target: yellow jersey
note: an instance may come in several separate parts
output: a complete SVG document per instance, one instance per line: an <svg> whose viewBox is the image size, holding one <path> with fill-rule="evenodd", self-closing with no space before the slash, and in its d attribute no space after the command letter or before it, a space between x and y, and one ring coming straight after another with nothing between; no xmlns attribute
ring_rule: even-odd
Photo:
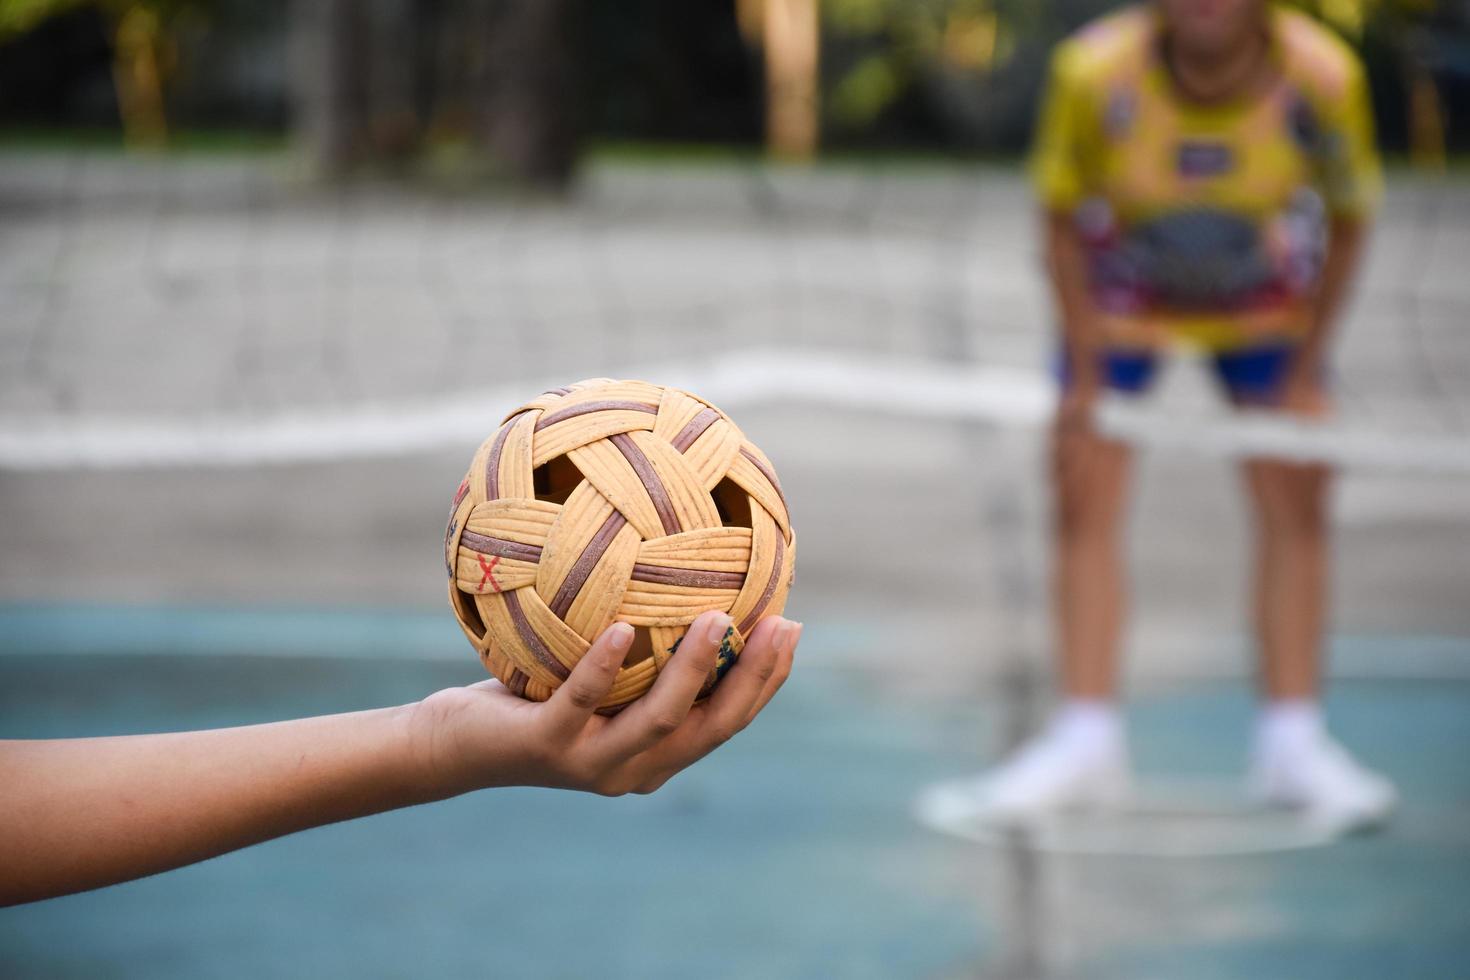
<svg viewBox="0 0 1470 980"><path fill-rule="evenodd" d="M1345 42L1300 13L1273 7L1269 13L1269 56L1275 68L1271 82L1251 97L1225 104L1200 105L1181 96L1161 55L1159 15L1150 6L1136 6L1096 20L1055 50L1031 168L1036 193L1047 209L1072 213L1089 254L1091 289L1110 347L1153 348L1178 339L1216 351L1295 339L1310 327L1313 294L1319 278L1329 216L1368 218L1381 195L1381 171L1374 146L1371 110L1363 68Z"/></svg>

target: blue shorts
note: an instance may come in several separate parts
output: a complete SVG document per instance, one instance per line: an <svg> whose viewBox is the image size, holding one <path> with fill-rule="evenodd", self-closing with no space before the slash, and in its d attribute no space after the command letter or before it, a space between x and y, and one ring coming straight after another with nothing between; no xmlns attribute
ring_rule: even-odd
<svg viewBox="0 0 1470 980"><path fill-rule="evenodd" d="M1297 349L1296 344L1280 343L1217 353L1212 357L1213 371L1233 402L1269 404L1278 401ZM1160 357L1157 352L1142 350L1107 350L1100 355L1101 379L1107 389L1127 394L1141 394L1149 388L1157 373ZM1064 388L1069 385L1071 373L1069 359L1065 353L1058 358L1057 375Z"/></svg>

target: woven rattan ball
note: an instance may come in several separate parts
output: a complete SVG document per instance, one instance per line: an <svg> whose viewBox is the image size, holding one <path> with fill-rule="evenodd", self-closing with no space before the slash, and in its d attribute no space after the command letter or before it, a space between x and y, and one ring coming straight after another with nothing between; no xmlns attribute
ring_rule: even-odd
<svg viewBox="0 0 1470 980"><path fill-rule="evenodd" d="M726 611L734 622L704 690L706 694L729 667L759 619L782 611L794 570L795 543L781 486L769 461L721 410L684 391L637 381L593 379L548 392L513 412L479 449L455 495L445 539L450 601L458 621L491 673L515 693L538 701L550 697L597 636L616 620L635 626L635 640L603 708L613 709L645 694L695 618L707 610Z"/></svg>

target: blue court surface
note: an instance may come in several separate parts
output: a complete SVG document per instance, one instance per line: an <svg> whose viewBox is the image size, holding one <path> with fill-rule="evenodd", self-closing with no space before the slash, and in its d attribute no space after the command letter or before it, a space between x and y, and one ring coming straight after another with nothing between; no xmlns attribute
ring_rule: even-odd
<svg viewBox="0 0 1470 980"><path fill-rule="evenodd" d="M995 755L1005 704L995 689L928 700L894 699L870 674L800 664L787 687L750 731L652 796L612 800L543 790L494 791L309 832L139 882L0 912L0 976L197 978L255 976L444 977L1279 977L1470 977L1470 684L1463 678L1344 679L1329 706L1341 738L1397 781L1407 802L1387 832L1321 847L1239 857L1070 856L964 842L919 827L908 809L924 783L977 768ZM245 612L0 606L0 736L60 737L241 724L403 702L483 675L447 616L297 612ZM1251 698L1239 683L1214 682L1147 691L1135 699L1132 734L1146 773L1234 775L1242 765ZM803 653L824 666L850 637L810 622ZM1363 640L1381 658L1418 643L1463 652L1455 641Z"/></svg>

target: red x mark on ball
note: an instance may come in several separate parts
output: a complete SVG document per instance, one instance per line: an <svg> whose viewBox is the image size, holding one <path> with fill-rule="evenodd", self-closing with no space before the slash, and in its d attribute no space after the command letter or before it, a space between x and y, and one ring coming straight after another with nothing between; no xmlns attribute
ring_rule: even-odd
<svg viewBox="0 0 1470 980"><path fill-rule="evenodd" d="M493 574L493 569L500 560L500 556L494 556L487 562L484 555L476 555L483 574L482 578L477 587L477 591L483 591L487 581L497 594L502 591Z"/></svg>

